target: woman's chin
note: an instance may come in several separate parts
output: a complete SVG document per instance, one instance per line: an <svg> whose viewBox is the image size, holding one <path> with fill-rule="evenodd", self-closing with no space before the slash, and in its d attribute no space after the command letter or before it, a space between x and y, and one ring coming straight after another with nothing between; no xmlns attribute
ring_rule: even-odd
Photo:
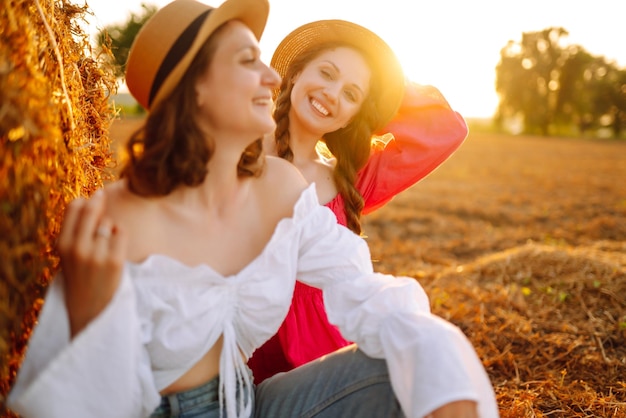
<svg viewBox="0 0 626 418"><path fill-rule="evenodd" d="M274 122L273 118L268 121L266 121L263 125L261 137L266 135L271 134L275 131L276 125L275 120Z"/></svg>

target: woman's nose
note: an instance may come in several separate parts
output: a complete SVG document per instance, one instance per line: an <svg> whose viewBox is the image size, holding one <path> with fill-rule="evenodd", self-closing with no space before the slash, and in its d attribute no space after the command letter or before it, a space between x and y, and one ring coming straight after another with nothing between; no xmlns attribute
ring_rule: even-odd
<svg viewBox="0 0 626 418"><path fill-rule="evenodd" d="M277 71L265 64L263 64L265 67L266 72L265 70L264 78L265 84L273 88L277 88L279 87L281 82L281 78Z"/></svg>
<svg viewBox="0 0 626 418"><path fill-rule="evenodd" d="M331 83L333 84L329 84L323 89L323 93L326 98L334 103L337 101L340 89L340 86L336 83Z"/></svg>

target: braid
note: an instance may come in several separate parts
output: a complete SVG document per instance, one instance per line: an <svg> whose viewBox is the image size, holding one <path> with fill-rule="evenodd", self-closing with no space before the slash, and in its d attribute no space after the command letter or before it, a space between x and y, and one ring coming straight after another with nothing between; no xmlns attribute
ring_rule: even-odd
<svg viewBox="0 0 626 418"><path fill-rule="evenodd" d="M274 114L274 119L276 123L275 136L276 151L278 156L291 162L293 162L293 152L290 147L289 120L288 116L291 105L290 95L293 88L293 83L290 82L290 78L285 77L282 82L279 94L276 101L276 108Z"/></svg>
<svg viewBox="0 0 626 418"><path fill-rule="evenodd" d="M366 100L352 122L346 127L328 134L324 138L329 151L335 156L337 162L333 174L333 178L339 193L343 197L348 228L359 235L362 231L360 220L365 201L355 185L358 171L363 168L369 159L371 148L371 140L374 126L378 123L374 101Z"/></svg>
<svg viewBox="0 0 626 418"><path fill-rule="evenodd" d="M354 185L355 183L357 170L351 166L349 159L342 159L341 162L337 159L337 164L333 172L333 179L340 195L342 196L344 203L346 219L347 219L347 227L355 233L360 235L362 231L360 222L360 218L364 205L364 199Z"/></svg>

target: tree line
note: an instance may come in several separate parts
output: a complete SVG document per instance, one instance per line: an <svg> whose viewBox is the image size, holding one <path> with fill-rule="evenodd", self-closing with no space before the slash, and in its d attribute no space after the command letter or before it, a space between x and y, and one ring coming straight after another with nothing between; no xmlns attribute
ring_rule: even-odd
<svg viewBox="0 0 626 418"><path fill-rule="evenodd" d="M520 42L509 41L500 53L500 60L496 68L496 90L499 96L499 104L494 120L500 127L513 120L518 121L524 133L548 135L575 129L581 134L602 129L609 130L614 138L620 138L626 124L626 71L602 56L594 56L578 45L564 45L563 39L569 34L563 27L553 27L541 31L524 33Z"/></svg>

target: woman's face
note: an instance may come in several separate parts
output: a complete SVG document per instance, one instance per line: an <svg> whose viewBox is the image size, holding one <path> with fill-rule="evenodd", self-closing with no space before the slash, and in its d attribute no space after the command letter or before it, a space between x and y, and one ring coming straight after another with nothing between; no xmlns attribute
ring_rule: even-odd
<svg viewBox="0 0 626 418"><path fill-rule="evenodd" d="M291 98L292 105L290 115L290 124L298 124L308 131L320 136L346 126L357 113L368 94L371 76L371 72L363 56L354 49L347 47L338 47L333 49L326 50L309 62L295 78Z"/></svg>
<svg viewBox="0 0 626 418"><path fill-rule="evenodd" d="M254 35L246 25L238 21L229 21L216 36L217 45L209 67L199 78L196 83L196 98L199 110L199 123L211 133L250 134L253 140L273 131L275 123L272 117L272 90L278 87L280 82L280 76L260 60L260 51L258 43Z"/></svg>

